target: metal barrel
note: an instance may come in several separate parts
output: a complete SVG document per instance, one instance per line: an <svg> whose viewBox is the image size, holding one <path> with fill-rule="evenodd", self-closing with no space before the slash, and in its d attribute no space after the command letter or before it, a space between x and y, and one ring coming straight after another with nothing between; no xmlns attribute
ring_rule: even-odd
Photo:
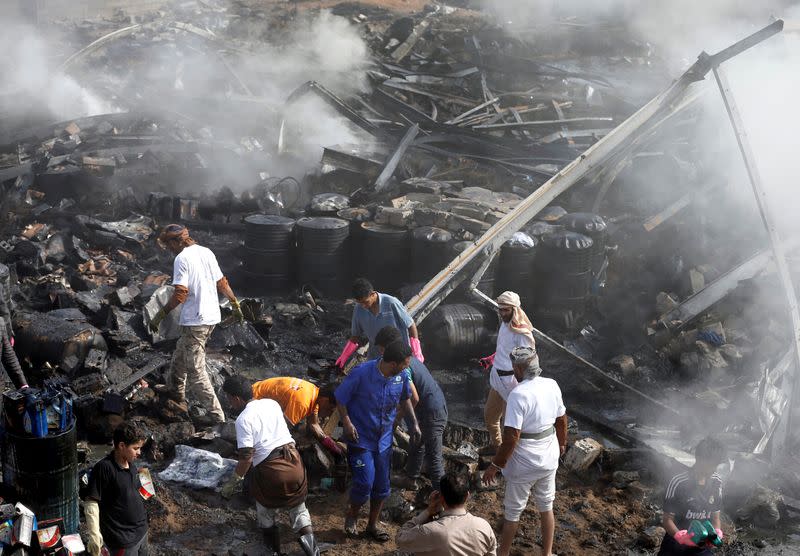
<svg viewBox="0 0 800 556"><path fill-rule="evenodd" d="M298 281L305 285L309 285L326 295L340 295L344 293L348 284L349 245L347 241L349 236L349 223L345 220L329 217L308 217L299 219L296 224L297 240L296 263Z"/></svg>
<svg viewBox="0 0 800 556"><path fill-rule="evenodd" d="M359 266L362 270L362 275L370 280L379 291L395 294L408 281L410 250L407 230L370 222L362 223L363 240L360 254L355 254L360 260Z"/></svg>
<svg viewBox="0 0 800 556"><path fill-rule="evenodd" d="M560 231L543 238L540 251L535 260L536 273L539 280L534 302L537 307L547 309L583 310L589 296L592 277L592 266L593 242L590 237L570 231Z"/></svg>
<svg viewBox="0 0 800 556"><path fill-rule="evenodd" d="M498 292L496 286L496 277L498 265L498 256L495 256L492 262L486 270L478 284L477 288L489 297L495 297ZM452 244L452 257L453 259L474 243L470 241L461 241ZM473 299L467 292L468 283L472 275L454 290L453 294L464 299Z"/></svg>
<svg viewBox="0 0 800 556"><path fill-rule="evenodd" d="M592 256L592 269L595 274L599 272L605 259L605 250L607 242L608 231L606 222L601 216L591 213L570 213L563 217L559 222L567 230L582 234L593 239Z"/></svg>
<svg viewBox="0 0 800 556"><path fill-rule="evenodd" d="M411 282L426 282L447 266L452 259L452 234L448 231L437 227L425 226L412 230L412 241L410 278Z"/></svg>
<svg viewBox="0 0 800 556"><path fill-rule="evenodd" d="M259 289L265 293L284 292L290 288L294 275L293 258L295 221L287 217L275 215L256 214L245 217L245 241L243 263L243 268L249 277L259 284Z"/></svg>
<svg viewBox="0 0 800 556"><path fill-rule="evenodd" d="M50 519L63 518L66 534L78 533L79 522L78 497L78 462L76 429L74 419L72 424L62 433L39 438L16 434L10 431L5 431L3 457L3 483L14 486L18 498L35 513L38 521Z"/></svg>
<svg viewBox="0 0 800 556"><path fill-rule="evenodd" d="M485 356L492 352L498 327L498 318L495 312L485 306L460 303L439 305L420 325L420 334L425 345L425 354L430 356L435 361L444 362Z"/></svg>
<svg viewBox="0 0 800 556"><path fill-rule="evenodd" d="M515 237L504 243L499 252L496 279L498 292L507 291L517 292L521 298L523 306L527 306L535 293L535 261L537 252L538 240L523 233L524 242Z"/></svg>

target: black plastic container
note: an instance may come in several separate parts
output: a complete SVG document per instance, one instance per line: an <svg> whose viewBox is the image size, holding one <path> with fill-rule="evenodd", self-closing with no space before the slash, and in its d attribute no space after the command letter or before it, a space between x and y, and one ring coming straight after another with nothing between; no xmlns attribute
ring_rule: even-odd
<svg viewBox="0 0 800 556"><path fill-rule="evenodd" d="M275 215L267 215L259 214L245 217L245 239L243 267L247 274L257 283L259 291L266 293L279 293L287 291L291 287L294 276L293 262L295 221L291 218Z"/></svg>
<svg viewBox="0 0 800 556"><path fill-rule="evenodd" d="M511 239L504 243L498 256L498 260L496 280L498 292L507 291L512 291L520 295L524 307L528 305L535 292L535 263L538 241L534 238L522 232L517 232Z"/></svg>
<svg viewBox="0 0 800 556"><path fill-rule="evenodd" d="M425 345L424 353L435 361L444 362L455 360L465 361L470 358L482 357L493 352L499 321L496 313L486 306L458 303L439 305L420 325L420 333Z"/></svg>
<svg viewBox="0 0 800 556"><path fill-rule="evenodd" d="M452 234L448 231L437 227L425 226L412 230L412 253L410 278L412 282L426 282L447 266L453 258L452 249Z"/></svg>
<svg viewBox="0 0 800 556"><path fill-rule="evenodd" d="M362 232L362 246L360 254L354 255L359 258L359 267L362 271L361 275L370 280L377 290L393 294L399 292L400 288L408 281L411 251L408 232L403 229L388 226L371 222L365 222L361 224Z"/></svg>
<svg viewBox="0 0 800 556"><path fill-rule="evenodd" d="M592 274L593 241L590 237L570 231L562 231L544 237L535 264L538 285L536 289L537 294L534 298L535 306L547 309L583 310L590 293Z"/></svg>
<svg viewBox="0 0 800 556"><path fill-rule="evenodd" d="M325 295L343 295L349 283L349 253L348 248L349 224L346 220L330 217L310 217L299 219L296 224L296 236L297 240L296 263L298 281L303 285L309 285Z"/></svg>
<svg viewBox="0 0 800 556"><path fill-rule="evenodd" d="M595 274L599 272L605 259L605 250L607 243L608 230L606 222L601 216L591 213L570 213L560 219L559 223L563 225L565 229L582 234L593 239L592 256L592 269Z"/></svg>
<svg viewBox="0 0 800 556"><path fill-rule="evenodd" d="M345 220L349 222L349 235L348 239L349 247L348 275L350 283L354 279L363 275L363 257L360 256L363 248L363 236L362 223L369 221L372 217L371 213L368 209L361 207L351 207L340 210L337 214L338 218Z"/></svg>
<svg viewBox="0 0 800 556"><path fill-rule="evenodd" d="M74 421L64 432L39 438L7 431L4 439L3 462L3 480L5 484L13 486L19 499L35 513L38 521L60 518L64 520L66 534L77 533L79 524L78 501L78 462L76 429Z"/></svg>

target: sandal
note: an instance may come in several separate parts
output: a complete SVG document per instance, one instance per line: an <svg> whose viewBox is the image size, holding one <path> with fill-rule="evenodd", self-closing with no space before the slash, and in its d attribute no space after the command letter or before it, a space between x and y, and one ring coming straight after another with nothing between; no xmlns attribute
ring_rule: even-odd
<svg viewBox="0 0 800 556"><path fill-rule="evenodd" d="M383 543L390 541L390 536L388 532L376 526L375 528L366 528L365 532L372 540L376 542Z"/></svg>
<svg viewBox="0 0 800 556"><path fill-rule="evenodd" d="M358 536L357 522L357 518L346 517L345 521L344 530L345 535L349 537L354 537Z"/></svg>

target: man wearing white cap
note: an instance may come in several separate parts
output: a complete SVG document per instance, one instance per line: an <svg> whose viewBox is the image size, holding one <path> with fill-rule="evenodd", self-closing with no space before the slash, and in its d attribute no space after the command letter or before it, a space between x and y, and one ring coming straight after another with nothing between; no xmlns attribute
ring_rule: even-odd
<svg viewBox="0 0 800 556"><path fill-rule="evenodd" d="M514 373L519 385L508 395L503 441L491 463L484 473L483 482L488 485L493 482L496 474L501 470L506 481L504 500L504 520L498 556L508 556L518 527L521 514L525 509L529 498L532 493L536 509L540 512L542 532L542 556L552 556L552 550L555 522L553 512L556 485L555 481L559 458L566 451L567 433L567 419L560 389L554 380L539 376L541 372L535 350L529 347L515 347L510 354Z"/></svg>
<svg viewBox="0 0 800 556"><path fill-rule="evenodd" d="M489 438L489 444L480 450L481 455L494 455L502 441L501 420L506 408L506 401L510 393L517 385L517 380L514 376L510 355L511 350L519 346L530 347L535 352L535 341L532 334L533 326L522 308L519 295L510 291L505 291L496 300L501 321L497 337L495 353L480 360L481 367L489 371L490 388L484 411L484 416ZM538 367L538 356L535 363Z"/></svg>

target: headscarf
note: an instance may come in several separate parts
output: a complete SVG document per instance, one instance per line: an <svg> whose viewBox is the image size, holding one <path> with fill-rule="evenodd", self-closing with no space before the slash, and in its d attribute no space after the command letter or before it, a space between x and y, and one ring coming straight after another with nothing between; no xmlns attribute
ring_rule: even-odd
<svg viewBox="0 0 800 556"><path fill-rule="evenodd" d="M514 332L532 336L533 325L524 311L521 307L521 300L517 293L510 291L506 291L496 298L497 304L501 307L507 307L513 309L512 317L509 323L509 328Z"/></svg>
<svg viewBox="0 0 800 556"><path fill-rule="evenodd" d="M168 241L176 239L180 241L183 246L186 246L194 244L194 240L190 237L188 228L180 224L169 224L163 228L159 236L158 240L163 246Z"/></svg>
<svg viewBox="0 0 800 556"><path fill-rule="evenodd" d="M517 366L518 365L527 364L525 372L526 378L534 378L540 375L542 371L539 365L539 360L535 348L528 346L517 346L512 349L509 355L509 357L513 365Z"/></svg>

